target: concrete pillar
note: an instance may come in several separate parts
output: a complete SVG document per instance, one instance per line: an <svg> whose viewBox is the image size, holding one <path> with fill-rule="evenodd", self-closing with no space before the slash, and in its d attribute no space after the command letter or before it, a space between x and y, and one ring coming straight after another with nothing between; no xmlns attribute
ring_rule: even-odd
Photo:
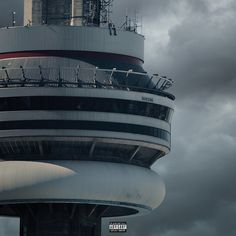
<svg viewBox="0 0 236 236"><path fill-rule="evenodd" d="M83 18L82 20L83 14L83 0L72 0L72 14L71 25L74 26L82 26L83 24Z"/></svg>
<svg viewBox="0 0 236 236"><path fill-rule="evenodd" d="M33 24L34 25L38 25L43 23L42 20L42 14L43 0L24 0L24 25L29 25Z"/></svg>
<svg viewBox="0 0 236 236"><path fill-rule="evenodd" d="M83 8L84 0L70 0L66 1L62 0L24 0L24 25L37 25L45 23L50 24L68 24L78 26L83 24ZM68 20L65 18L68 17ZM67 3L65 6L65 2ZM72 17L71 19L70 21L70 17Z"/></svg>
<svg viewBox="0 0 236 236"><path fill-rule="evenodd" d="M24 0L24 25L26 25L30 22L32 22L32 16L33 4L33 0Z"/></svg>
<svg viewBox="0 0 236 236"><path fill-rule="evenodd" d="M99 217L97 218L89 217L86 210L88 207L77 204L76 210L73 210L73 205L61 204L26 204L21 207L22 213L20 216L20 236L84 236L101 236L101 218Z"/></svg>

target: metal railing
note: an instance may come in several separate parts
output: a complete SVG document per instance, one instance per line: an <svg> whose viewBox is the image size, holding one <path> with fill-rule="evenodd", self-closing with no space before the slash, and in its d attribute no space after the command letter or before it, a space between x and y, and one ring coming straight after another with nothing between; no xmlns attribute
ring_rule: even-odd
<svg viewBox="0 0 236 236"><path fill-rule="evenodd" d="M173 85L173 80L157 74L151 75L151 76L146 73L138 72L131 70L117 70L116 68L110 69L101 69L96 67L92 68L73 67L43 68L41 66L30 68L31 67L23 68L22 66L19 68L4 68L0 69L0 88L21 87L57 87L92 88L118 89L123 90L144 92L166 96L174 100L174 95L164 92ZM142 86L138 85L139 81L144 78L146 78L146 82ZM133 83L135 78L136 83Z"/></svg>

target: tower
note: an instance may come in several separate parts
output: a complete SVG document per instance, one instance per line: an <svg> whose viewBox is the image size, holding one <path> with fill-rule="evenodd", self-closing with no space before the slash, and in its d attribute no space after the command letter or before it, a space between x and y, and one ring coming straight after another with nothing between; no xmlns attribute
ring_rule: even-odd
<svg viewBox="0 0 236 236"><path fill-rule="evenodd" d="M25 0L24 27L0 28L0 154L1 158L0 169L0 214L6 216L15 216L21 219L20 236L72 236L100 236L100 218L107 217L145 214L159 206L165 197L165 187L160 177L149 168L155 161L168 153L171 147L171 118L173 111L174 96L166 91L172 84L172 80L156 75L151 76L142 68L144 57L144 37L136 32L134 28L116 29L109 18L109 8L112 1L94 0Z"/></svg>

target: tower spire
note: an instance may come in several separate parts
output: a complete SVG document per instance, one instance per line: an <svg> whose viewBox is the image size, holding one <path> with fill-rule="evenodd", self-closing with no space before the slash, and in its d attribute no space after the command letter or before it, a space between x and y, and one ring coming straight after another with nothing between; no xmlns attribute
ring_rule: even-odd
<svg viewBox="0 0 236 236"><path fill-rule="evenodd" d="M24 0L24 23L25 25L30 22L34 25L46 24L59 25L65 25L82 26L82 25L99 26L100 24L100 13L101 7L103 0Z"/></svg>

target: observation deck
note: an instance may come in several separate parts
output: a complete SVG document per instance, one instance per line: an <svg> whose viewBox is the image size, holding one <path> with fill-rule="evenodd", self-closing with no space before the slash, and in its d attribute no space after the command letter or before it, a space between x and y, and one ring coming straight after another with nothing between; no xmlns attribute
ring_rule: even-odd
<svg viewBox="0 0 236 236"><path fill-rule="evenodd" d="M158 174L151 170L153 163L171 150L171 122L175 97L166 91L173 85L173 80L157 74L150 75L143 69L144 57L144 38L128 25L122 29L116 28L109 17L112 0L24 0L24 27L7 27L0 29L0 202L0 215L21 217L20 236L68 236L72 235L87 236L100 236L101 217L109 217L146 214L159 206L165 197L165 186Z"/></svg>
<svg viewBox="0 0 236 236"><path fill-rule="evenodd" d="M70 159L77 160L91 160L126 163L149 167L158 159L169 152L171 143L170 136L171 120L174 96L164 91L172 85L172 81L158 76L150 76L146 73L134 72L130 70L126 71L113 69L100 69L96 67L44 68L38 65L38 68L5 68L0 70L0 113L1 117L0 128L0 150L1 158L5 160L49 160L66 160ZM146 77L146 87L135 85L134 80L139 81ZM155 86L149 86L155 82Z"/></svg>
<svg viewBox="0 0 236 236"><path fill-rule="evenodd" d="M110 68L124 69L123 66L129 64L129 68L133 64L137 67L143 64L144 58L144 36L133 32L117 29L116 35L110 33L109 27L77 26L51 25L34 25L36 26L26 25L28 26L10 27L0 28L0 59L30 57L48 57L55 56L65 58L81 59L84 61L95 64L102 68ZM103 61L104 59L106 63L105 66L100 66ZM109 64L107 61L108 58Z"/></svg>

